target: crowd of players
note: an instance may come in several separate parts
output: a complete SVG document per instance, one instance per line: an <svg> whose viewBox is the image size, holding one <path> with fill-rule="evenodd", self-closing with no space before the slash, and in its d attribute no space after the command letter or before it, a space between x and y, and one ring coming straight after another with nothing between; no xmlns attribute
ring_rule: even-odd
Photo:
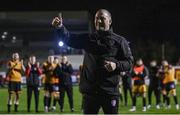
<svg viewBox="0 0 180 115"><path fill-rule="evenodd" d="M143 107L142 111L146 111L152 107L152 94L154 91L156 103L156 109L159 109L165 107L166 109L170 109L171 107L170 100L170 96L174 96L173 97L175 104L176 109L179 110L179 106L176 93L175 74L175 70L173 66L169 64L167 60L163 60L160 65L157 65L157 61L156 60L152 60L149 65L151 65L149 67L145 66L142 59L137 59L134 66L133 67L130 72L121 72L122 84L123 89L124 93L124 103L126 107L128 102L127 97L127 92L129 91L130 96L132 100L132 107L129 111L134 112L132 111L136 111L136 101L137 97L142 97ZM149 83L145 82L149 80ZM148 100L148 105L146 101L146 100ZM121 90L121 86L120 84L120 88ZM148 99L145 98L149 97L148 98ZM162 96L162 101L161 99ZM148 86L148 90L147 88Z"/></svg>
<svg viewBox="0 0 180 115"><path fill-rule="evenodd" d="M35 100L35 112L39 112L38 108L39 102L39 94L40 88L39 84L41 79L44 87L44 110L45 112L54 111L56 108L56 103L59 103L60 107L60 111L63 112L64 110L63 106L64 104L64 100L65 92L67 92L67 94L71 111L72 112L74 111L73 98L73 91L71 75L73 71L72 65L69 62L66 56L62 56L60 60L58 57L50 56L48 57L47 61L44 62L41 68L39 62L36 61L36 57L32 55L32 56L29 57L29 60L25 67L18 53L13 53L12 58L13 59L8 62L8 70L6 76L6 80L8 83L8 94L7 111L11 113L11 107L13 104L13 96L14 98L14 111L16 112L18 111L19 99L19 95L21 91L21 78L25 73L27 84L27 111L30 112L30 108L31 102L32 92L34 92ZM51 102L53 102L52 107L51 106Z"/></svg>
<svg viewBox="0 0 180 115"><path fill-rule="evenodd" d="M8 81L8 96L7 111L10 112L13 104L13 96L14 98L14 111L18 112L19 98L19 94L21 91L21 78L23 73L25 74L27 81L27 111L30 112L30 108L31 102L32 92L34 92L35 98L35 111L38 112L39 96L39 89L40 91L39 85L40 81L39 77L42 76L42 81L44 85L44 111L47 112L56 110L56 103L59 103L60 107L60 111L63 112L64 98L65 90L67 93L71 112L75 111L74 110L73 99L73 91L71 75L73 71L72 65L69 62L66 56L62 56L61 60L58 58L53 56L49 56L46 62L43 63L41 67L35 56L30 56L28 62L25 67L22 60L21 61L18 53L13 53L12 58L8 63L8 69L6 77L6 81ZM126 72L121 72L120 76L122 84L120 84L120 89L123 88L124 99L124 103L126 107L128 104L128 90L132 101L132 108L128 111L136 111L136 103L137 97L142 97L142 102L143 107L142 111L146 111L152 107L152 92L154 92L156 101L156 109L160 109L164 107L167 109L171 109L170 98L172 95L174 100L176 109L178 110L179 106L176 93L175 75L175 71L172 65L171 65L165 60L162 61L161 65L157 65L157 60L152 60L149 67L145 66L142 59L137 59L134 65L130 71ZM120 91L120 100L123 100L122 95L122 91ZM146 81L148 78L149 80L148 91ZM146 101L148 96L148 104ZM52 107L50 106L52 101Z"/></svg>

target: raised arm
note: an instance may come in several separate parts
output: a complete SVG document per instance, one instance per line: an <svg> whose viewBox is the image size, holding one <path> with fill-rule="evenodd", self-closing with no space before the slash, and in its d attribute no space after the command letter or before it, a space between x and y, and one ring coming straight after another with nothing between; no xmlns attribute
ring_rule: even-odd
<svg viewBox="0 0 180 115"><path fill-rule="evenodd" d="M70 34L70 33L65 27L63 24L63 20L62 17L55 17L52 22L52 26L56 28L57 29L57 33L59 37L63 40L64 43L71 47L79 49L85 49L89 44L89 35L87 34Z"/></svg>
<svg viewBox="0 0 180 115"><path fill-rule="evenodd" d="M87 48L90 44L90 40L89 42L90 39L88 34L72 34L64 27L66 26L63 26L59 28L58 27L57 32L58 36L62 39L64 43L71 47L79 49L86 49L86 46Z"/></svg>

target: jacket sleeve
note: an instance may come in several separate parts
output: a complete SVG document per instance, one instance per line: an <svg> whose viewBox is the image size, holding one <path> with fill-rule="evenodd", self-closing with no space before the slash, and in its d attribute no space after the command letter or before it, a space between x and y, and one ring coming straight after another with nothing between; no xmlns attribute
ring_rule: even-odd
<svg viewBox="0 0 180 115"><path fill-rule="evenodd" d="M130 77L131 75L133 79L136 75L134 71L133 66L132 69L130 71Z"/></svg>
<svg viewBox="0 0 180 115"><path fill-rule="evenodd" d="M26 77L30 77L29 76L31 69L30 67L26 67L25 73Z"/></svg>
<svg viewBox="0 0 180 115"><path fill-rule="evenodd" d="M85 49L89 44L89 35L87 34L72 34L64 27L66 26L63 26L57 29L57 33L60 38L61 39L62 39L64 43L71 47L78 49Z"/></svg>
<svg viewBox="0 0 180 115"><path fill-rule="evenodd" d="M118 55L119 58L117 59L119 59L116 63L117 69L120 71L128 71L132 68L133 62L134 60L129 46L127 41L124 39L123 39L120 44L120 47Z"/></svg>
<svg viewBox="0 0 180 115"><path fill-rule="evenodd" d="M37 71L40 76L42 73L42 71L40 67L37 67Z"/></svg>
<svg viewBox="0 0 180 115"><path fill-rule="evenodd" d="M144 68L144 72L143 70L144 76L144 77L149 76L149 71L147 67L145 65Z"/></svg>
<svg viewBox="0 0 180 115"><path fill-rule="evenodd" d="M42 69L42 73L45 74L46 74L47 70L45 63L44 62Z"/></svg>
<svg viewBox="0 0 180 115"><path fill-rule="evenodd" d="M73 72L73 68L71 64L69 64L68 68L69 74L72 74Z"/></svg>
<svg viewBox="0 0 180 115"><path fill-rule="evenodd" d="M61 65L57 65L55 69L54 70L54 75L60 77L62 77L62 70L60 66Z"/></svg>

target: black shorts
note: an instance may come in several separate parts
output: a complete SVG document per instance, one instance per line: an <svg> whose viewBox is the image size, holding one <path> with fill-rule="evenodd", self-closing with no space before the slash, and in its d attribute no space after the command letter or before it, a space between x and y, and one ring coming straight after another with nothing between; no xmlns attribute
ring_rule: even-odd
<svg viewBox="0 0 180 115"><path fill-rule="evenodd" d="M8 91L11 92L20 92L21 90L21 82L19 82L9 81L8 87Z"/></svg>
<svg viewBox="0 0 180 115"><path fill-rule="evenodd" d="M166 91L171 91L169 90L175 89L175 83L174 82L170 82L166 84L165 83L165 87Z"/></svg>
<svg viewBox="0 0 180 115"><path fill-rule="evenodd" d="M52 92L53 90L53 85L51 84L45 84L44 86L44 90L47 91Z"/></svg>
<svg viewBox="0 0 180 115"><path fill-rule="evenodd" d="M163 90L165 89L165 84L161 83L160 86L162 91Z"/></svg>

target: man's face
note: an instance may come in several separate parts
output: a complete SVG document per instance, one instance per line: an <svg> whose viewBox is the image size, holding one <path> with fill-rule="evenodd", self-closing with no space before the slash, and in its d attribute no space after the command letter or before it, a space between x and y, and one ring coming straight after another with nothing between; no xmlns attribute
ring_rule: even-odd
<svg viewBox="0 0 180 115"><path fill-rule="evenodd" d="M100 11L96 13L95 18L95 26L96 30L107 31L110 29L111 22L112 24L111 18L108 14L108 13L101 11Z"/></svg>
<svg viewBox="0 0 180 115"><path fill-rule="evenodd" d="M48 62L51 63L55 62L54 61L54 56L49 56L48 58Z"/></svg>
<svg viewBox="0 0 180 115"><path fill-rule="evenodd" d="M19 58L19 54L18 53L14 53L12 57L14 61L15 60L18 60Z"/></svg>
<svg viewBox="0 0 180 115"><path fill-rule="evenodd" d="M57 58L55 58L54 61L55 64L58 64L59 63L59 59Z"/></svg>
<svg viewBox="0 0 180 115"><path fill-rule="evenodd" d="M143 63L144 62L140 59L136 61L136 64L139 66L141 66Z"/></svg>
<svg viewBox="0 0 180 115"><path fill-rule="evenodd" d="M37 57L34 56L30 57L30 62L31 64L35 64L36 60L36 58Z"/></svg>
<svg viewBox="0 0 180 115"><path fill-rule="evenodd" d="M168 62L165 60L163 61L162 62L162 66L165 66L163 67L168 66Z"/></svg>
<svg viewBox="0 0 180 115"><path fill-rule="evenodd" d="M157 62L155 61L151 61L150 64L151 67L155 67L157 64Z"/></svg>
<svg viewBox="0 0 180 115"><path fill-rule="evenodd" d="M62 59L62 63L65 63L63 64L67 63L68 60L66 56L63 56Z"/></svg>

